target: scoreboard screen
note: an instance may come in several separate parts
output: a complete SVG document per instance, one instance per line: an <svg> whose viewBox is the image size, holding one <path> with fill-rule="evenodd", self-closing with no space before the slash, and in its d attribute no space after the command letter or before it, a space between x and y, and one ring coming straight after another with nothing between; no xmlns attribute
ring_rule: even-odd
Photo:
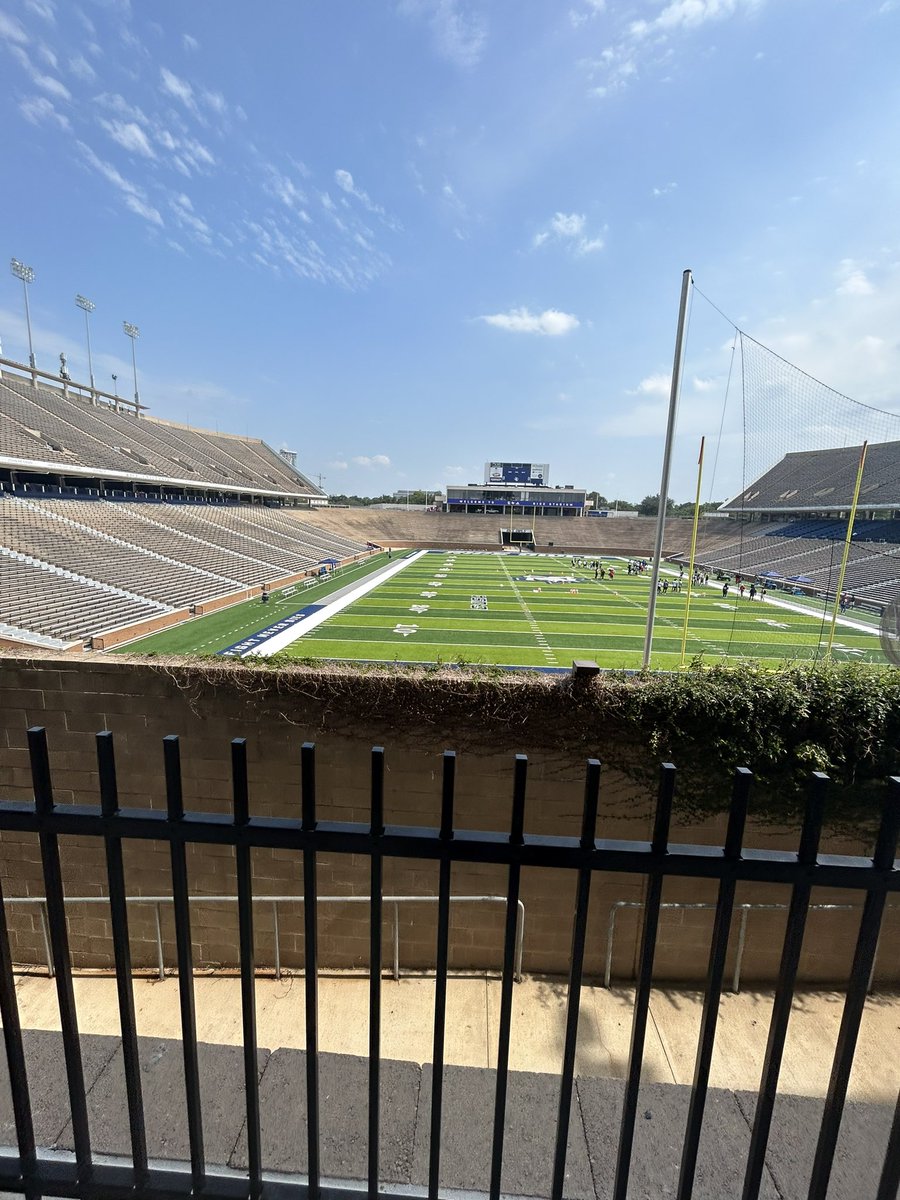
<svg viewBox="0 0 900 1200"><path fill-rule="evenodd" d="M549 476L549 464L499 462L490 462L485 465L484 483L511 484L519 484L537 486L546 486Z"/></svg>

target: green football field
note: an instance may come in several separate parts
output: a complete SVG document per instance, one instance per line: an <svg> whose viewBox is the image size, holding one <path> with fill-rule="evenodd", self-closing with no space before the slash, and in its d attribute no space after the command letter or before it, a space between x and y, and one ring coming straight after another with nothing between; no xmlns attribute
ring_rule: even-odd
<svg viewBox="0 0 900 1200"><path fill-rule="evenodd" d="M295 658L400 662L489 664L537 668L570 668L573 659L587 658L607 668L637 668L641 663L649 584L648 575L628 576L625 561L605 557L604 566L614 568L615 577L595 581L593 569L573 566L571 557L442 551L428 553L288 646L282 653ZM685 659L751 658L772 665L824 656L829 626L821 613L796 612L775 603L740 599L733 587L725 600L719 588L693 589ZM387 564L383 555L317 587L321 591L277 599L263 611L256 600L156 635L128 648L138 652L215 654L242 638L251 627L259 628L358 579ZM666 669L680 664L686 593L668 593L658 597L652 666ZM885 664L876 631L855 630L838 623L834 641L834 660ZM214 635L203 623L217 621Z"/></svg>

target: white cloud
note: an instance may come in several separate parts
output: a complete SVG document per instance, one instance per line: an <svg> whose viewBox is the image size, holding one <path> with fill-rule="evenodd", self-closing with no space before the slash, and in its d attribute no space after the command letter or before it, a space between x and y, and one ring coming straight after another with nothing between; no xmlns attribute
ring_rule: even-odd
<svg viewBox="0 0 900 1200"><path fill-rule="evenodd" d="M42 19L54 24L56 19L55 10L55 6L48 0L26 0L26 8L33 13Z"/></svg>
<svg viewBox="0 0 900 1200"><path fill-rule="evenodd" d="M133 122L125 122L115 120L99 122L114 142L129 152L151 159L157 157L146 135L139 125Z"/></svg>
<svg viewBox="0 0 900 1200"><path fill-rule="evenodd" d="M585 255L601 250L605 244L602 236L588 237L585 232L586 220L585 214L556 212L548 224L534 236L532 244L536 248L550 241L560 242L577 255Z"/></svg>
<svg viewBox="0 0 900 1200"><path fill-rule="evenodd" d="M482 15L465 10L458 0L401 0L399 10L406 15L420 18L428 25L434 47L439 56L459 67L469 69L477 65L483 53L487 40L487 25Z"/></svg>
<svg viewBox="0 0 900 1200"><path fill-rule="evenodd" d="M671 375L659 373L644 378L638 385L634 392L647 395L658 395L668 397L671 389Z"/></svg>
<svg viewBox="0 0 900 1200"><path fill-rule="evenodd" d="M163 226L163 221L159 211L149 203L143 190L127 179L111 164L99 158L89 146L79 140L75 145L89 166L106 180L123 195L125 205L133 212L154 225Z"/></svg>
<svg viewBox="0 0 900 1200"><path fill-rule="evenodd" d="M34 72L32 76L34 84L43 90L59 99L67 101L71 99L71 94L62 82L54 77Z"/></svg>
<svg viewBox="0 0 900 1200"><path fill-rule="evenodd" d="M368 211L380 217L388 227L395 231L401 230L402 226L385 212L384 208L372 200L365 191L357 186L351 173L344 169L337 169L334 173L335 182L342 191L358 200ZM323 196L323 202L326 208L333 207L329 197L327 204Z"/></svg>
<svg viewBox="0 0 900 1200"><path fill-rule="evenodd" d="M861 296L873 295L875 288L866 275L865 270L851 259L843 259L838 270L838 276L841 281L836 290L838 295Z"/></svg>
<svg viewBox="0 0 900 1200"><path fill-rule="evenodd" d="M714 379L701 378L695 376L692 381L694 389L699 392L709 392L717 387L717 381ZM666 394L668 394L670 389L667 377L667 383Z"/></svg>
<svg viewBox="0 0 900 1200"><path fill-rule="evenodd" d="M356 456L352 458L352 462L358 466L367 467L388 467L392 464L389 457L382 454L372 456Z"/></svg>
<svg viewBox="0 0 900 1200"><path fill-rule="evenodd" d="M29 39L23 27L16 19L1 11L0 12L0 38L19 45L24 45L28 43Z"/></svg>
<svg viewBox="0 0 900 1200"><path fill-rule="evenodd" d="M661 197L669 194L676 190L678 186L677 182L672 181L658 187L654 187L651 194L655 197Z"/></svg>
<svg viewBox="0 0 900 1200"><path fill-rule="evenodd" d="M478 318L491 326L513 332L535 333L548 336L559 336L565 334L578 327L580 322L576 316L552 308L539 314L532 314L527 308L523 307L504 313L485 315Z"/></svg>
<svg viewBox="0 0 900 1200"><path fill-rule="evenodd" d="M184 34L182 40L183 48L188 52L196 52L199 48L199 44L198 40L189 34Z"/></svg>
<svg viewBox="0 0 900 1200"><path fill-rule="evenodd" d="M224 97L221 93L210 91L203 91L202 96L203 102L214 112L220 116L225 114L227 110L227 104Z"/></svg>
<svg viewBox="0 0 900 1200"><path fill-rule="evenodd" d="M96 79L96 73L94 69L82 54L69 58L68 65L70 72L78 78L86 82L91 82Z"/></svg>
<svg viewBox="0 0 900 1200"><path fill-rule="evenodd" d="M212 231L207 222L201 218L194 212L192 202L186 194L182 193L173 198L170 203L177 220L182 227L190 230L195 239L208 248L212 244Z"/></svg>
<svg viewBox="0 0 900 1200"><path fill-rule="evenodd" d="M264 190L294 212L306 223L311 223L311 218L307 210L308 197L304 189L298 186L291 177L284 174L271 164L267 164L262 172Z"/></svg>
<svg viewBox="0 0 900 1200"><path fill-rule="evenodd" d="M585 0L584 7L579 9L570 9L569 14L569 18L573 27L577 28L589 20L606 10L606 0Z"/></svg>
<svg viewBox="0 0 900 1200"><path fill-rule="evenodd" d="M33 97L24 99L19 105L19 110L24 118L34 125L43 122L53 122L63 129L70 129L70 123L67 117L57 111L51 101L45 97Z"/></svg>
<svg viewBox="0 0 900 1200"><path fill-rule="evenodd" d="M38 46L38 55L44 62L54 70L58 70L58 59L56 53L49 47L45 45Z"/></svg>
<svg viewBox="0 0 900 1200"><path fill-rule="evenodd" d="M163 220L158 210L138 196L132 195L128 195L125 199L126 207L134 213L151 223L160 227L163 227Z"/></svg>
<svg viewBox="0 0 900 1200"><path fill-rule="evenodd" d="M196 113L197 109L192 86L186 81L180 78L166 68L161 68L161 88L164 93L179 101L192 112Z"/></svg>
<svg viewBox="0 0 900 1200"><path fill-rule="evenodd" d="M342 471L347 470L349 466L348 462L343 460L332 460L327 464L329 468Z"/></svg>
<svg viewBox="0 0 900 1200"><path fill-rule="evenodd" d="M762 6L765 0L671 0L655 17L630 21L626 31L615 44L605 49L598 60L592 66L601 73L603 81L589 90L596 98L605 98L622 89L638 72L638 63L652 54L656 54L669 38L678 34L693 32L708 23L736 17L744 13L750 14Z"/></svg>

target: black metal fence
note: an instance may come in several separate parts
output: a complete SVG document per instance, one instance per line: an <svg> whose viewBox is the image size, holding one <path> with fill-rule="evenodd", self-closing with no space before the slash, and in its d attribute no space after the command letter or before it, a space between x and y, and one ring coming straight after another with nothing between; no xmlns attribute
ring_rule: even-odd
<svg viewBox="0 0 900 1200"><path fill-rule="evenodd" d="M371 755L371 819L368 825L318 821L314 745L301 747L299 819L251 818L245 742L232 741L233 811L230 816L184 812L178 737L164 738L167 811L120 810L111 733L97 734L99 807L54 805L45 730L28 730L35 804L0 802L0 829L39 835L75 1154L49 1153L36 1145L5 913L0 903L0 1003L18 1147L0 1152L0 1188L29 1196L173 1198L199 1195L216 1200L243 1197L359 1198L359 1189L321 1183L319 1126L316 867L318 851L364 855L371 862L370 962L382 963L382 862L390 856L438 861L439 877L428 1197L437 1197L441 1178L441 1121L452 871L454 863L499 863L508 873L490 1184L491 1200L501 1191L520 876L523 868L565 868L578 872L551 1196L559 1200L563 1191L591 883L597 871L644 876L647 886L613 1198L627 1196L663 882L674 876L718 881L702 1017L676 1196L688 1200L693 1192L736 887L742 881L790 886L791 896L780 968L744 1178L743 1200L759 1195L812 887L824 886L863 896L860 924L808 1191L810 1200L826 1197L880 927L888 895L900 891L895 855L900 827L900 779L891 778L872 860L818 854L828 779L813 774L797 853L763 852L742 847L752 776L746 768L735 771L725 844L722 848L669 844L676 769L663 763L651 842L596 839L601 766L595 759L587 762L580 838L525 835L527 758L515 756L509 833L480 833L454 829L455 754L444 753L440 829L384 825L384 751L376 746ZM308 1176L295 1181L267 1176L262 1162L257 1061L251 850L262 847L293 850L302 863L306 949L305 994ZM210 1168L205 1161L195 1014L186 849L189 843L233 846L237 868L248 1170L243 1174ZM122 845L124 839L162 840L170 846L190 1162L159 1164L148 1160L131 972ZM98 837L105 843L131 1145L131 1158L115 1161L92 1153L64 905L59 835ZM368 1195L390 1195L379 1168L381 972L372 970L369 990ZM900 1097L876 1199L893 1200L900 1185Z"/></svg>

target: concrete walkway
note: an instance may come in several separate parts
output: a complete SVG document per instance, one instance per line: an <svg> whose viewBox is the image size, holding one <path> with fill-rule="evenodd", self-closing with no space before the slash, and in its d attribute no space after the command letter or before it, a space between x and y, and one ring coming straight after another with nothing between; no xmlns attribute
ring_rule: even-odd
<svg viewBox="0 0 900 1200"><path fill-rule="evenodd" d="M501 1191L515 1197L549 1196L558 1106L564 987L533 980L517 985ZM496 1076L492 1068L499 984L491 979L454 979L449 988L448 1061L444 1074L440 1191L488 1191ZM411 1195L423 1196L428 1177L432 1071L427 1061L434 985L426 979L384 983L385 1027L381 1076L380 1180ZM572 1097L564 1195L579 1200L609 1200L614 1177L630 1019L630 992L585 989L578 1075ZM629 1196L633 1200L674 1197L690 1097L690 1074L700 1010L697 995L657 990L653 998L648 1055L638 1102ZM700 1143L694 1194L696 1200L739 1196L749 1145L770 998L748 994L722 1000L719 1042ZM367 1166L366 980L323 978L320 985L320 1146L323 1181L365 1180ZM841 1005L837 997L824 994L798 1000L782 1094L776 1104L760 1195L766 1200L805 1200L823 1105L815 1095L825 1082ZM259 980L259 1087L264 1171L304 1177L308 1164L302 980ZM867 1011L856 1071L837 1146L828 1200L859 1200L875 1196L893 1114L898 1075L897 998L880 998ZM211 1168L247 1169L247 1146L237 979L197 979L200 1084L206 1161ZM136 983L142 1092L150 1160L185 1162L189 1155L176 980ZM112 979L79 977L76 986L91 1142L95 1153L129 1156L130 1148L125 1084ZM71 1152L73 1143L53 982L33 975L17 983L38 1146ZM0 1143L16 1142L4 1057L0 1055Z"/></svg>
<svg viewBox="0 0 900 1200"><path fill-rule="evenodd" d="M796 996L781 1077L781 1090L797 1096L818 1097L825 1095L843 1004L840 994L829 992L806 992ZM710 1084L723 1089L755 1091L759 1085L772 1003L772 992L748 991L722 997ZM510 1069L557 1076L562 1060L567 987L563 981L528 979L514 987ZM642 1078L649 1083L690 1084L702 1009L700 992L657 988L652 995ZM576 1073L584 1077L623 1079L628 1066L633 989L584 987L582 993ZM455 1066L489 1068L496 1066L500 989L499 979L455 976L448 983L446 1062ZM900 995L878 992L867 1003L848 1094L854 1100L894 1104L900 1087ZM382 981L382 1057L423 1065L431 1060L434 983L430 978L406 977ZM365 1057L368 1051L368 979L359 976L325 975L319 979L319 1050L329 1053ZM261 977L256 984L259 1046L303 1050L305 1046L303 980L286 975L281 981ZM238 1047L242 1041L239 983L237 976L200 976L195 979L198 1037L201 1042ZM180 1039L177 978L139 979L133 983L139 1035L151 1038ZM80 1032L118 1038L120 1031L114 978L82 974L74 979ZM23 1028L48 1031L60 1029L55 984L44 973L17 976L17 994Z"/></svg>

